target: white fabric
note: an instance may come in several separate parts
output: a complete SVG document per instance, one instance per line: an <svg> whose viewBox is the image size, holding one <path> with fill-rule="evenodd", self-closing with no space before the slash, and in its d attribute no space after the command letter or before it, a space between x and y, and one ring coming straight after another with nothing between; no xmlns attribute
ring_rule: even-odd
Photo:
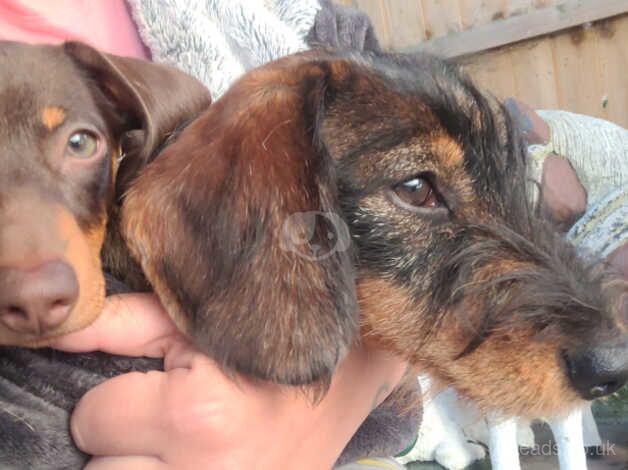
<svg viewBox="0 0 628 470"><path fill-rule="evenodd" d="M214 100L221 96L233 82L247 70L282 56L306 49L305 37L311 29L320 6L318 0L127 0L142 39L153 55L153 60L174 65L201 80L209 89Z"/></svg>

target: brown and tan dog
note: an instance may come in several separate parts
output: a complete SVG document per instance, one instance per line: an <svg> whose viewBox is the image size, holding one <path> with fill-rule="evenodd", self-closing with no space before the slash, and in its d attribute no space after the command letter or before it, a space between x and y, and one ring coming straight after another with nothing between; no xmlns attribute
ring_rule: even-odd
<svg viewBox="0 0 628 470"><path fill-rule="evenodd" d="M387 55L346 57L312 52L283 59L248 73L162 153L132 185L123 208L122 227L129 246L170 313L204 350L229 368L280 382L302 384L328 377L356 336L359 310L363 338L390 349L469 397L485 409L526 416L553 415L582 400L605 395L620 388L628 376L628 307L626 286L583 265L574 252L530 207L526 191L526 159L521 140L504 109L483 96L456 67L432 58Z"/></svg>
<svg viewBox="0 0 628 470"><path fill-rule="evenodd" d="M0 345L44 345L49 338L85 327L100 313L105 292L100 251L111 228L104 260L105 266L114 273L124 272L126 281L140 287L143 277L126 253L117 233L117 196L121 195L130 180L149 159L153 151L180 122L201 112L211 103L208 93L201 83L171 67L103 54L84 44L70 43L60 46L34 46L0 41Z"/></svg>

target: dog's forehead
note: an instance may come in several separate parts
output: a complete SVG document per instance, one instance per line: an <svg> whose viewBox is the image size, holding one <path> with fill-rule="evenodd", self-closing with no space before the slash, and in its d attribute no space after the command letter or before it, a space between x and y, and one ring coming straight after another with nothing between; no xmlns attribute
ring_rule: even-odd
<svg viewBox="0 0 628 470"><path fill-rule="evenodd" d="M464 166L467 152L463 135L478 134L477 119L471 116L472 102L460 85L457 76L430 63L384 60L369 61L362 59L353 62L354 77L350 82L348 92L338 93L328 107L322 128L325 139L332 147L332 151L339 160L353 162L363 167L368 160L375 164L374 172L380 172L383 165L393 169L402 176L412 176L417 164L430 165L430 161L446 170ZM466 118L465 124L452 126L451 114L458 120Z"/></svg>
<svg viewBox="0 0 628 470"><path fill-rule="evenodd" d="M36 182L39 186L55 192L59 182L56 166L50 166L48 162L64 149L64 141L75 128L94 128L99 129L105 125L99 113L86 78L59 46L39 46L0 42L0 186L1 198L11 194L12 189Z"/></svg>
<svg viewBox="0 0 628 470"><path fill-rule="evenodd" d="M44 131L52 131L67 120L96 109L86 78L59 46L40 46L6 42L1 42L0 47L0 138L4 141L13 137L21 130L39 128Z"/></svg>
<svg viewBox="0 0 628 470"><path fill-rule="evenodd" d="M344 186L363 194L423 174L431 174L439 189L449 193L452 204L470 213L481 207L508 217L509 212L518 213L522 202L517 200L525 196L526 161L521 140L508 115L497 101L478 90L458 67L429 57L401 57L392 55L349 61L354 76L339 82L348 84L329 101L321 128L323 139L339 163ZM343 79L351 74L343 73Z"/></svg>

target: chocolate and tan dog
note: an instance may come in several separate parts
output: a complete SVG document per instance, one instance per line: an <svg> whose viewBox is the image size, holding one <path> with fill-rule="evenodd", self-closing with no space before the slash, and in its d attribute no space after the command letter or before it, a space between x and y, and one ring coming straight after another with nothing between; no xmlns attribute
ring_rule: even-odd
<svg viewBox="0 0 628 470"><path fill-rule="evenodd" d="M132 261L120 239L117 222L121 195L141 167L151 158L155 149L181 122L194 117L210 104L209 94L201 83L171 67L104 54L84 44L70 43L63 46L31 46L10 42L0 42L0 345L43 346L51 338L86 326L99 314L106 290L101 266L114 273L124 272L125 282L136 289L148 287L138 267ZM160 368L158 361L112 357L100 354L73 355L52 351L4 347L0 349L0 468L60 469L81 468L87 457L74 447L68 430L69 414L78 397L107 377L135 369Z"/></svg>
<svg viewBox="0 0 628 470"><path fill-rule="evenodd" d="M117 235L117 217L119 198L133 176L148 161L153 151L180 122L197 114L209 105L211 99L202 84L173 68L144 61L105 55L81 43L69 43L64 46L32 46L0 41L0 345L44 345L47 339L85 327L100 311L105 294L101 252L109 229L108 247L104 252L104 266L115 273L124 271L126 280L136 287L140 287L143 278L131 261Z"/></svg>

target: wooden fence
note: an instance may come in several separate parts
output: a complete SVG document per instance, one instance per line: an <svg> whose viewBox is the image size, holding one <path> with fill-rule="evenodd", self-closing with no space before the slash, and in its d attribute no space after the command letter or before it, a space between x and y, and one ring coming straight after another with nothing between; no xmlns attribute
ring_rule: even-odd
<svg viewBox="0 0 628 470"><path fill-rule="evenodd" d="M338 0L344 4L357 7L370 15L383 47L403 51L428 50L447 57L457 57L465 64L476 82L499 97L515 96L538 108L557 108L600 117L628 127L628 0Z"/></svg>

